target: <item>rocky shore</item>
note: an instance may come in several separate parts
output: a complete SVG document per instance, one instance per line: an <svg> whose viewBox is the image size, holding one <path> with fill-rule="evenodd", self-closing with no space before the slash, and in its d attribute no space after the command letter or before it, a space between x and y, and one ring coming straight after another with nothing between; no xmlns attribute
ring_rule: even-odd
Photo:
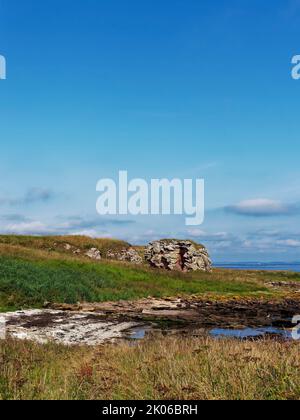
<svg viewBox="0 0 300 420"><path fill-rule="evenodd" d="M116 318L139 321L145 321L149 320L159 321L180 322L198 325L205 328L218 326L224 328L251 327L263 327L274 326L278 327L289 328L293 326L292 319L295 315L300 314L300 299L275 300L251 299L213 300L202 300L196 297L192 298L172 298L162 299L148 298L130 302L128 301L97 303L86 303L75 305L49 305L48 308L59 310L98 313Z"/></svg>
<svg viewBox="0 0 300 420"><path fill-rule="evenodd" d="M214 329L279 328L293 328L292 319L295 315L300 313L300 300L272 301L253 300L249 299L241 300L218 301L200 300L196 298L185 299L181 298L157 299L149 298L131 302L124 301L89 304L68 305L64 304L48 305L46 309L21 311L1 314L0 321L0 328L1 338L13 337L17 339L33 341L42 344L52 341L63 345L87 345L91 346L135 337L142 338L145 331L184 335L206 335Z"/></svg>

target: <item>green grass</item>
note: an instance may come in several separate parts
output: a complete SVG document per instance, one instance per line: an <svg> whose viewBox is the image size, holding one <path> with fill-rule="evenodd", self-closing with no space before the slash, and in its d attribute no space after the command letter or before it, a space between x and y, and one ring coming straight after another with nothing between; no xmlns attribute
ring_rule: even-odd
<svg viewBox="0 0 300 420"><path fill-rule="evenodd" d="M80 301L93 302L113 301L122 299L127 300L151 296L155 297L201 294L209 292L223 294L247 294L268 290L255 282L234 280L220 280L209 274L187 275L158 272L144 268L110 263L94 263L77 260L48 259L36 260L30 260L23 257L8 256L0 255L0 310L13 309L27 307L39 307L46 301L64 303L76 303Z"/></svg>
<svg viewBox="0 0 300 420"><path fill-rule="evenodd" d="M212 274L199 272L187 274L151 269L145 265L137 266L130 264L107 261L93 262L82 255L74 255L64 249L66 243L83 250L93 246L103 249L120 249L128 244L118 241L102 239L95 240L84 237L42 237L0 236L0 311L14 310L23 308L40 307L46 302L54 303L100 302L122 300L132 300L149 296L156 297L162 297L190 295L220 297L224 296L233 297L253 297L262 296L271 297L288 295L286 291L281 292L270 287L268 283L274 281L279 282L300 281L300 274L279 272L263 272L228 270L214 270Z"/></svg>

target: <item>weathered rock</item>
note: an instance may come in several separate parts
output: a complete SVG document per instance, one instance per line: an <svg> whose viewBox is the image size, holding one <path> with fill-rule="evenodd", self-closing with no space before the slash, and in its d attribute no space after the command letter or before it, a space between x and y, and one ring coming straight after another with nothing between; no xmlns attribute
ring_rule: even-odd
<svg viewBox="0 0 300 420"><path fill-rule="evenodd" d="M119 252L109 250L106 255L107 258L119 261L130 262L134 264L142 264L143 260L142 258L134 248L130 248L128 249L124 249Z"/></svg>
<svg viewBox="0 0 300 420"><path fill-rule="evenodd" d="M172 322L187 322L190 327L193 324L201 328L238 328L266 327L293 328L292 320L294 316L300 313L300 298L295 296L294 298L281 300L275 299L273 300L244 298L234 299L217 299L207 300L196 296L192 297L156 298L151 297L133 301L126 301L76 304L75 305L57 304L48 305L48 308L58 311L77 312L102 315L104 320L138 321L145 322L151 320L151 322L168 320Z"/></svg>
<svg viewBox="0 0 300 420"><path fill-rule="evenodd" d="M101 314L95 314L79 312L58 311L46 309L48 310L33 310L21 311L13 313L3 313L0 317L0 338L11 338L21 340L27 340L43 344L51 342L69 346L76 345L86 345L91 346L100 345L107 342L115 342L120 339L130 337L130 331L138 327L140 323L129 320L119 320L109 319ZM3 325L2 331L1 324Z"/></svg>
<svg viewBox="0 0 300 420"><path fill-rule="evenodd" d="M96 260L101 260L102 256L101 258L101 252L96 248L91 248L85 255L91 259Z"/></svg>
<svg viewBox="0 0 300 420"><path fill-rule="evenodd" d="M199 246L190 241L178 240L163 240L150 243L145 252L145 259L152 267L174 271L176 270L186 272L195 271L212 272L212 263L205 247L199 245Z"/></svg>

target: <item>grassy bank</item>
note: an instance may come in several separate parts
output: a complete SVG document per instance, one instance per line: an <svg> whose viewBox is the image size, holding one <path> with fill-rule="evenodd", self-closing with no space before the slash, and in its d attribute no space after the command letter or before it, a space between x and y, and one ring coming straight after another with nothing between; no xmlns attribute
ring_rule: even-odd
<svg viewBox="0 0 300 420"><path fill-rule="evenodd" d="M163 338L153 341L146 341L135 347L124 345L117 346L107 345L97 348L70 348L53 345L40 346L32 343L10 341L0 342L0 399L180 399L259 399L263 400L284 399L300 399L300 383L299 344L295 342L283 343L269 341L257 342L243 342L228 340Z"/></svg>
<svg viewBox="0 0 300 420"><path fill-rule="evenodd" d="M185 276L178 274L164 273L125 265L109 263L93 263L84 261L52 258L42 259L35 261L21 257L0 255L0 309L14 309L24 307L39 307L45 302L75 303L79 301L97 302L134 299L151 296L155 297L198 294L208 293L242 295L255 294L268 291L264 286L251 279L240 279L238 275L225 276L218 272L213 275L206 274L190 275Z"/></svg>
<svg viewBox="0 0 300 420"><path fill-rule="evenodd" d="M0 236L0 311L14 310L22 308L41 307L45 302L75 303L79 301L96 302L137 299L150 296L155 297L181 296L186 295L241 296L261 296L274 297L284 293L280 292L269 286L269 282L273 281L277 282L300 281L300 275L291 273L242 272L233 270L216 270L211 274L199 272L185 274L155 270L147 267L109 261L93 262L83 256L74 255L66 252L64 247L66 242L82 249L87 249L91 246L97 246L102 249L107 249L116 246L119 250L125 244L119 241L103 240L96 240L80 237L35 238L29 237Z"/></svg>

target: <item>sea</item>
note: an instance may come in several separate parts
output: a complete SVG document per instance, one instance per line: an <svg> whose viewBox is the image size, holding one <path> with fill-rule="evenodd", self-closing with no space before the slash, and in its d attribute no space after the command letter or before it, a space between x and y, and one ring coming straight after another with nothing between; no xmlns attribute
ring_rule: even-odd
<svg viewBox="0 0 300 420"><path fill-rule="evenodd" d="M274 271L281 271L300 272L300 263L294 262L295 263L273 262L266 263L258 262L240 262L238 263L218 263L214 264L214 267L219 268L233 269L240 270L253 270Z"/></svg>

